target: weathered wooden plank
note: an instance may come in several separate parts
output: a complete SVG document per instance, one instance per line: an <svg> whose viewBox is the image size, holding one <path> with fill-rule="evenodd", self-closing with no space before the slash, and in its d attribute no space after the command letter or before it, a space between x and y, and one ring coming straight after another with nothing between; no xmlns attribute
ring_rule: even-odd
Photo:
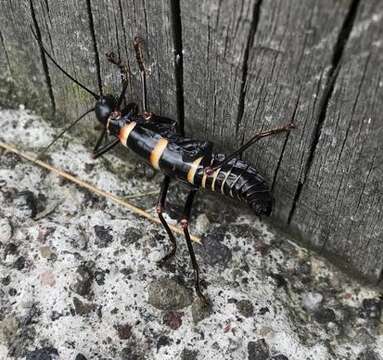
<svg viewBox="0 0 383 360"><path fill-rule="evenodd" d="M337 2L309 1L277 1L269 2L245 1L240 3L204 1L198 8L186 1L183 21L185 44L185 90L191 93L186 104L187 118L195 136L208 136L218 143L218 149L233 150L260 130L291 121L294 115L298 127L285 146L285 136L264 140L243 156L255 164L271 183L275 180L275 193L278 200L276 217L286 222L294 199L295 189L304 169L313 130L316 124L315 113L319 109L317 100L322 96L337 37L349 9L350 1ZM242 80L245 80L245 87L241 87ZM197 19L199 30L195 31ZM248 47L248 58L244 57Z"/></svg>
<svg viewBox="0 0 383 360"><path fill-rule="evenodd" d="M360 6L350 38L341 61L342 65L329 104L313 162L292 222L306 237L309 233L314 245L330 254L337 254L350 264L350 268L357 268L372 279L377 279L381 276L383 265L383 242L382 201L383 187L382 183L383 151L381 116L383 112L383 45L381 35L383 31L383 4L379 1L362 1Z"/></svg>
<svg viewBox="0 0 383 360"><path fill-rule="evenodd" d="M20 2L12 0L0 1L0 7L1 27L0 25L1 39L2 57L5 58L0 69L0 104L7 106L11 106L17 104L24 104L31 108L37 108L42 112L47 114L50 110L50 104L43 99L47 94L45 84L44 75L41 69L41 65L39 54L34 52L34 48L31 33L29 27L31 20L29 6L28 2ZM33 58L30 54L34 54Z"/></svg>
<svg viewBox="0 0 383 360"><path fill-rule="evenodd" d="M114 0L103 2L73 0L62 3L51 3L41 0L34 0L32 4L35 12L36 22L40 30L45 46L61 66L92 91L99 92L97 77L99 71L104 93L118 94L121 88L120 74L118 69L107 61L105 53L113 50L131 69L130 85L127 92L127 99L141 104L141 84L133 46L133 39L137 35L143 39L145 54L145 64L148 70L148 101L151 111L173 116L175 112L173 59L172 54L172 39L170 35L169 15L166 1L146 4L142 2ZM48 59L48 69L59 126L76 117L94 104L94 99L64 76ZM30 58L25 63L31 62L41 68L38 45L31 35L29 24L33 23L29 3L14 3L14 11L23 15L21 23L16 26L11 22L7 34L14 33L21 37L25 35L31 49L27 50L15 43L9 45L13 49L18 49ZM39 94L49 103L42 69L39 77L45 90ZM4 4L5 18L11 18L7 12L9 8ZM28 70L23 77L29 78L32 71ZM16 55L10 62L17 64L18 57ZM97 54L95 50L92 31L96 42ZM24 42L19 38L19 44ZM93 22L91 27L90 16ZM29 57L33 53L35 57Z"/></svg>
<svg viewBox="0 0 383 360"><path fill-rule="evenodd" d="M182 1L182 15L184 46L185 78L185 108L187 133L191 135L212 140L218 145L227 144L231 149L238 145L229 128L237 115L239 88L242 74L241 66L246 46L246 39L251 29L252 7L255 2L247 0L236 2L214 0L216 1L202 1L197 4L187 1Z"/></svg>

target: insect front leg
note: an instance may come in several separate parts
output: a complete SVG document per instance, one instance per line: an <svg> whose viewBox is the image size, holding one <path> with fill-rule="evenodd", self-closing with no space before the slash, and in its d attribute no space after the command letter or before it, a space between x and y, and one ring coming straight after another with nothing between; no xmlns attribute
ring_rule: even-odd
<svg viewBox="0 0 383 360"><path fill-rule="evenodd" d="M170 251L163 258L158 261L158 265L160 266L164 265L167 261L175 255L177 247L176 240L169 226L164 218L162 214L165 206L166 198L170 182L170 176L165 176L161 186L161 190L156 210L159 218L168 235L170 241L172 246Z"/></svg>
<svg viewBox="0 0 383 360"><path fill-rule="evenodd" d="M120 57L117 58L113 51L108 53L106 53L107 60L118 67L120 71L123 87L115 107L115 111L119 111L122 103L125 99L125 94L129 83L129 79L131 75L131 72L129 66L125 64L121 61Z"/></svg>
<svg viewBox="0 0 383 360"><path fill-rule="evenodd" d="M209 305L209 300L204 296L201 290L200 285L199 268L194 251L188 228L189 224L189 221L191 213L193 201L196 194L197 190L191 190L188 195L180 222L181 226L183 229L191 261L194 272L195 284L195 289L197 294L200 299L205 305Z"/></svg>

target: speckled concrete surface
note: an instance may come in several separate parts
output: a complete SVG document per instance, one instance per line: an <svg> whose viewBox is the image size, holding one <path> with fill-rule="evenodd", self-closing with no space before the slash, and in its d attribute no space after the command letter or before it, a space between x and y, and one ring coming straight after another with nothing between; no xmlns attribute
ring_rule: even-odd
<svg viewBox="0 0 383 360"><path fill-rule="evenodd" d="M213 304L210 309L203 308L194 295L192 277L187 250L183 239L178 235L179 249L175 260L163 269L157 267L156 262L166 251L168 244L163 230L157 225L130 213L125 209L59 178L13 154L0 151L0 359L48 360L53 359L76 360L93 359L280 359L383 359L383 300L379 291L362 285L340 273L324 260L292 243L288 238L272 230L244 208L206 194L199 195L191 231L203 237L203 245L194 245L201 267L204 289ZM80 138L68 137L56 145L49 154L49 162L72 173L97 186L125 198L153 214L161 177L139 168L129 156L127 161L110 153L97 161L91 160L90 149L83 146ZM1 140L14 144L27 151L37 151L52 138L54 131L44 120L24 110L0 110ZM167 216L174 224L184 193L180 186L174 185Z"/></svg>

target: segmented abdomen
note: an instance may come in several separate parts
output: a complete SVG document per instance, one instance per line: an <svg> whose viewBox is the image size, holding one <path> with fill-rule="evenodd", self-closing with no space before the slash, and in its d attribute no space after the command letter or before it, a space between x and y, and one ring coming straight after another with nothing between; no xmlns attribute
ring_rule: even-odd
<svg viewBox="0 0 383 360"><path fill-rule="evenodd" d="M238 200L246 202L258 215L270 215L273 203L273 199L269 189L264 179L259 174L256 169L240 159L234 159L220 168L219 168L210 176L206 175L202 167L199 168L195 176L194 183L199 186L208 190L220 193ZM210 167L213 167L224 159L226 155L220 154L213 154Z"/></svg>
<svg viewBox="0 0 383 360"><path fill-rule="evenodd" d="M213 168L224 160L225 154L212 154L208 147L202 147L201 156L188 160L184 156L189 150L185 149L185 139L180 137L172 141L145 127L132 122L121 128L117 135L123 145L128 147L154 168L161 171L170 176L187 183L196 188L200 187L212 191L246 202L258 215L269 215L272 209L273 199L265 181L258 173L254 167L239 159L233 159L210 175L206 175L205 169L208 165ZM195 143L200 146L203 143Z"/></svg>

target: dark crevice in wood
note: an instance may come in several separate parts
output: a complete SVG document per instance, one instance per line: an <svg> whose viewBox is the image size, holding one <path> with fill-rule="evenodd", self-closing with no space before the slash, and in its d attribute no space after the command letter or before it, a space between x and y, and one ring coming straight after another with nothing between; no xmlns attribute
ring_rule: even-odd
<svg viewBox="0 0 383 360"><path fill-rule="evenodd" d="M12 76L12 70L10 62L9 57L5 44L4 38L2 33L0 29L0 41L1 45L4 50L4 52L7 64L8 69L11 76Z"/></svg>
<svg viewBox="0 0 383 360"><path fill-rule="evenodd" d="M237 113L236 126L236 134L238 134L239 128L243 118L244 112L246 92L246 87L248 72L248 66L250 50L252 49L254 42L255 35L258 27L260 15L260 10L263 0L257 0L254 5L253 9L252 18L250 26L250 30L248 36L245 50L243 58L242 71L242 75L240 91L239 96Z"/></svg>
<svg viewBox="0 0 383 360"><path fill-rule="evenodd" d="M91 0L86 0L87 6L87 10L88 14L89 26L91 34L92 41L94 53L95 63L96 67L97 77L99 92L99 93L101 97L103 93L102 88L101 71L99 55L96 38L95 31L93 16L91 5Z"/></svg>
<svg viewBox="0 0 383 360"><path fill-rule="evenodd" d="M147 6L145 0L141 0L143 1L143 6L144 20L146 32L146 38L148 35L148 31L149 27L148 26L147 11L146 12Z"/></svg>
<svg viewBox="0 0 383 360"><path fill-rule="evenodd" d="M50 10L48 0L44 0L48 15L50 14Z"/></svg>
<svg viewBox="0 0 383 360"><path fill-rule="evenodd" d="M278 161L277 166L275 170L271 187L271 191L273 192L274 188L277 178L279 171L283 158L286 147L290 134L290 132L287 132L284 142ZM294 123L300 99L300 90L299 92L295 106L291 119L291 123Z"/></svg>
<svg viewBox="0 0 383 360"><path fill-rule="evenodd" d="M295 213L296 207L299 201L303 186L310 171L314 158L315 153L321 133L322 127L326 117L328 105L334 89L335 84L341 65L341 61L345 46L350 36L356 15L361 0L353 0L344 21L335 44L330 68L328 74L327 82L320 102L319 107L316 125L314 129L310 146L308 158L305 165L303 175L298 183L291 208L289 214L287 223L290 224Z"/></svg>
<svg viewBox="0 0 383 360"><path fill-rule="evenodd" d="M52 50L52 55L55 56L53 43L52 38L50 31L50 27L52 25L50 17L50 12L49 7L47 3L47 0L44 1L44 6L42 3L41 5L41 9L43 9L45 5L46 11L44 11L42 10L44 22L45 23L46 33L48 37L50 46ZM49 20L49 24L50 26L48 26L48 22ZM47 22L47 18L48 16L48 20Z"/></svg>
<svg viewBox="0 0 383 360"><path fill-rule="evenodd" d="M55 114L56 110L56 104L53 91L52 84L47 61L46 56L42 48L42 38L40 29L37 20L32 0L30 0L30 10L33 24L38 41L39 45L40 52L40 56L44 73L45 80L51 104L53 116Z"/></svg>
<svg viewBox="0 0 383 360"><path fill-rule="evenodd" d="M381 286L382 284L383 286L383 268L381 268L378 278L378 280L377 284Z"/></svg>
<svg viewBox="0 0 383 360"><path fill-rule="evenodd" d="M178 123L178 127L180 134L184 136L184 96L183 73L183 54L182 31L182 24L181 15L180 4L179 0L170 0L170 9L171 13L173 37L174 47L174 64L175 70L176 92L177 116Z"/></svg>
<svg viewBox="0 0 383 360"><path fill-rule="evenodd" d="M119 36L118 22L116 12L113 12L114 22L115 32L116 36L117 54L119 60L121 60L121 48Z"/></svg>
<svg viewBox="0 0 383 360"><path fill-rule="evenodd" d="M118 1L119 5L119 10L121 22L122 31L123 35L124 47L125 51L126 61L128 69L128 77L129 87L130 93L133 93L132 80L131 71L130 66L129 53L127 46L128 41L127 41L125 21L124 20L124 14L122 5L121 0Z"/></svg>

